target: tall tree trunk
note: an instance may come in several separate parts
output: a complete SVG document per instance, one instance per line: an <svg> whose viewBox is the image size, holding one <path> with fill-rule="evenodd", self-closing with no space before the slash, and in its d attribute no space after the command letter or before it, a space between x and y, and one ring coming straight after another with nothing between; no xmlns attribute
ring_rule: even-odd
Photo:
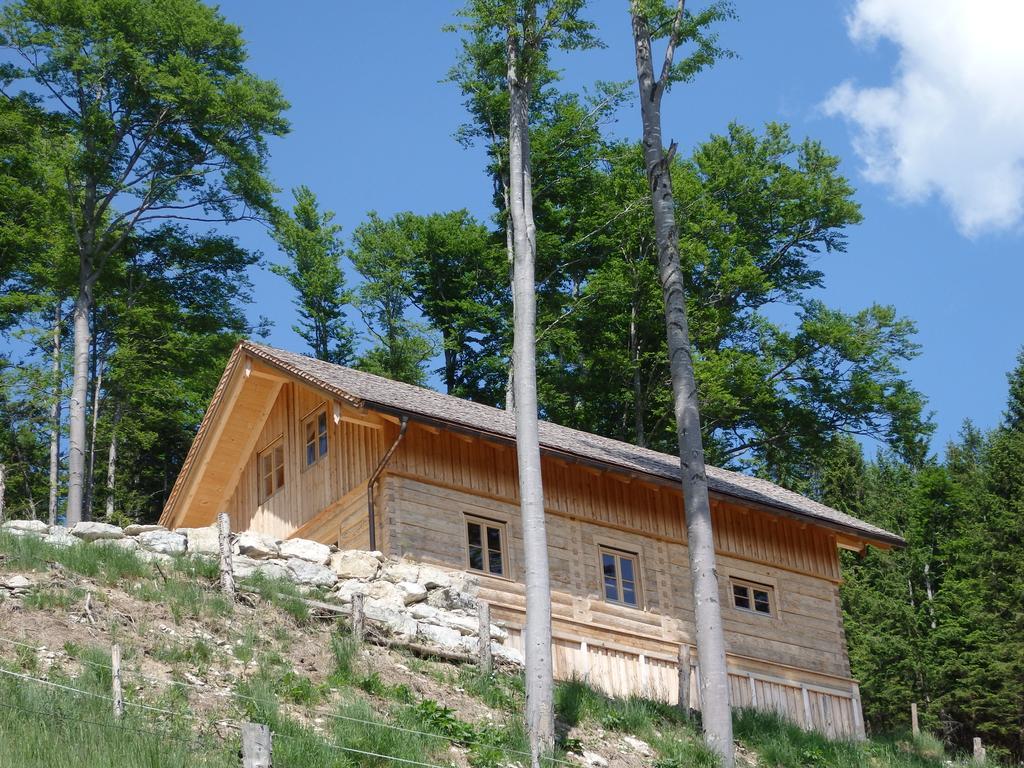
<svg viewBox="0 0 1024 768"><path fill-rule="evenodd" d="M67 526L72 526L83 519L83 506L85 486L85 461L87 422L86 401L88 394L90 352L91 343L90 312L93 302L93 289L98 274L93 267L93 259L83 255L80 260L79 290L73 313L73 326L74 330L72 387L69 408L68 486L66 520Z"/></svg>
<svg viewBox="0 0 1024 768"><path fill-rule="evenodd" d="M5 463L0 463L0 523L5 522L5 507L6 485L6 476L7 472Z"/></svg>
<svg viewBox="0 0 1024 768"><path fill-rule="evenodd" d="M514 254L514 308L513 383L519 482L525 561L526 619L524 653L526 661L526 721L533 767L538 768L542 758L552 752L554 744L553 687L551 635L550 583L539 443L536 368L535 224L533 219L529 132L529 84L527 68L522 61L522 46L536 23L534 2L527 0L524 10L526 34L522 36L513 26L508 29L507 56L507 76L510 100L509 142L510 198Z"/></svg>
<svg viewBox="0 0 1024 768"><path fill-rule="evenodd" d="M726 659L707 480L700 425L700 416L686 312L685 287L680 266L674 196L670 172L674 146L667 152L663 148L660 105L669 74L666 67L657 81L654 75L649 27L638 0L632 0L631 11L643 131L643 152L651 191L659 262L659 276L663 292L669 357L677 431L695 613L696 639L700 672L702 720L707 745L720 756L724 768L730 768L735 764ZM683 12L683 4L680 0L666 61L669 66Z"/></svg>
<svg viewBox="0 0 1024 768"><path fill-rule="evenodd" d="M629 341L629 357L632 367L632 382L634 409L634 432L636 446L645 447L646 443L642 381L642 375L639 362L641 345L637 326L639 311L638 305L639 301L638 292L634 289L630 312Z"/></svg>
<svg viewBox="0 0 1024 768"><path fill-rule="evenodd" d="M94 368L93 375L93 394L91 410L91 421L89 435L89 448L83 500L83 519L92 520L92 510L95 487L95 468L96 446L100 400L100 394L103 376L102 367L98 362L99 354L94 344L92 355Z"/></svg>
<svg viewBox="0 0 1024 768"><path fill-rule="evenodd" d="M513 230L513 219L511 213L511 196L508 185L504 185L504 197L506 208L509 213L506 224L506 249L508 260L511 289L512 309L513 317L516 316L515 250ZM514 345L508 364L506 379L505 406L507 411L511 412L515 411L515 395L514 391L515 369L515 350Z"/></svg>
<svg viewBox="0 0 1024 768"><path fill-rule="evenodd" d="M123 410L120 402L116 405L111 427L111 435L108 454L106 481L105 519L108 523L112 518L115 510L114 497L116 475L117 453L118 445L117 428Z"/></svg>
<svg viewBox="0 0 1024 768"><path fill-rule="evenodd" d="M62 404L61 400L62 390L62 364L61 345L62 301L58 299L55 305L53 333L52 362L53 387L49 421L50 426L49 483L48 522L51 526L56 524L59 495L58 483L59 479L59 450Z"/></svg>

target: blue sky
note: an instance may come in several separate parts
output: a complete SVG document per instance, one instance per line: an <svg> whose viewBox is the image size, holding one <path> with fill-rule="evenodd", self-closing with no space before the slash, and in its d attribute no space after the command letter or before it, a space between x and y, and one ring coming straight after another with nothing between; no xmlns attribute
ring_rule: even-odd
<svg viewBox="0 0 1024 768"><path fill-rule="evenodd" d="M665 97L664 132L680 144L681 153L734 120L756 127L773 120L790 123L795 137L814 136L843 159L843 171L854 181L866 221L850 231L849 253L821 257L827 287L821 297L831 305L850 311L875 303L891 304L918 323L922 355L908 366L912 380L927 396L938 425L937 450L969 418L985 428L996 425L1004 404L1007 372L1024 338L1022 243L1014 155L1024 122L1001 134L986 117L1001 93L982 93L921 54L924 42L908 33L928 7L917 0L791 0L785 3L739 0L738 19L721 27L721 41L739 55ZM457 53L457 36L442 31L458 4L419 0L399 2L276 3L235 0L221 4L222 13L244 29L254 71L278 82L291 103L292 134L272 144L271 171L286 203L291 186L310 185L349 234L371 209L386 216L405 209L424 213L465 207L481 217L489 216L490 188L479 152L463 149L451 137L464 115L456 88L442 82ZM598 80L626 80L634 74L626 2L598 0L590 13L608 47L563 58L565 86L577 89ZM256 302L251 312L276 321L269 342L296 350L304 345L290 329L295 312L284 280L262 271L255 274ZM913 83L942 83L945 76L950 83L944 94L954 120L919 107L936 103L935 92L919 99ZM244 245L280 258L264 229L241 225L233 230ZM630 103L611 130L623 137L638 137L639 117ZM982 58L968 62L1005 72L1005 61ZM988 148L986 157L972 155L971 144ZM937 38L950 32L937 27L930 32Z"/></svg>

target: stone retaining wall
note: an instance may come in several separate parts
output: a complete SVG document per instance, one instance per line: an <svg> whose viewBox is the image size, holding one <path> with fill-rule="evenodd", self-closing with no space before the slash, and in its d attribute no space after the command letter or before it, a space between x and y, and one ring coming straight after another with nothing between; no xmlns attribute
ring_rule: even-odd
<svg viewBox="0 0 1024 768"><path fill-rule="evenodd" d="M289 580L303 589L317 588L326 590L329 603L351 604L353 594L363 594L366 620L378 625L399 642L432 646L444 651L474 654L478 652L477 578L460 571L450 571L409 560L390 560L380 552L342 550L305 539L280 540L251 532L233 535L233 574L240 580L258 573L268 578ZM11 520L0 525L0 529L12 536L29 536L60 547L92 543L129 549L148 562L170 562L175 555L219 556L217 527L170 530L158 525L130 525L124 528L101 522L82 522L69 529L35 520ZM509 635L500 625L491 625L492 653L496 661L518 666L524 661L517 650L503 644Z"/></svg>

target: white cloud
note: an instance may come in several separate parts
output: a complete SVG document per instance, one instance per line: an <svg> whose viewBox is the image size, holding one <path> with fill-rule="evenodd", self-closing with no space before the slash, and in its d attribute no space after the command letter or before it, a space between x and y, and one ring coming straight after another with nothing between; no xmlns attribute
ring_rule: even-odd
<svg viewBox="0 0 1024 768"><path fill-rule="evenodd" d="M864 45L887 39L898 48L898 60L891 83L883 87L865 87L848 80L834 89L823 104L827 114L844 117L855 127L854 148L864 162L864 174L871 181L888 185L900 199L917 203L937 194L950 209L959 230L969 236L1017 227L1024 214L1024 2L1013 0L857 0L848 21L851 39Z"/></svg>

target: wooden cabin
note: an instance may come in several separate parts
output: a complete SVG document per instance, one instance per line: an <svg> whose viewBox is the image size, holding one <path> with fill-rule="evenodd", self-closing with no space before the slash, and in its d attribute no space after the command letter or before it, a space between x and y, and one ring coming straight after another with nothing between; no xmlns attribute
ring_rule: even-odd
<svg viewBox="0 0 1024 768"><path fill-rule="evenodd" d="M209 526L221 510L229 512L234 530L313 539L342 548L370 549L478 574L482 594L519 648L525 608L513 417L507 412L251 342L241 342L232 355L160 519L168 527ZM584 676L614 695L637 693L676 702L680 651L696 641L678 458L544 422L540 431L551 572L555 677ZM803 725L835 736L860 737L863 727L857 682L851 676L839 600L840 569L838 550L902 545L900 537L760 479L708 466L733 706L775 709ZM690 701L697 707L697 668L693 671Z"/></svg>

